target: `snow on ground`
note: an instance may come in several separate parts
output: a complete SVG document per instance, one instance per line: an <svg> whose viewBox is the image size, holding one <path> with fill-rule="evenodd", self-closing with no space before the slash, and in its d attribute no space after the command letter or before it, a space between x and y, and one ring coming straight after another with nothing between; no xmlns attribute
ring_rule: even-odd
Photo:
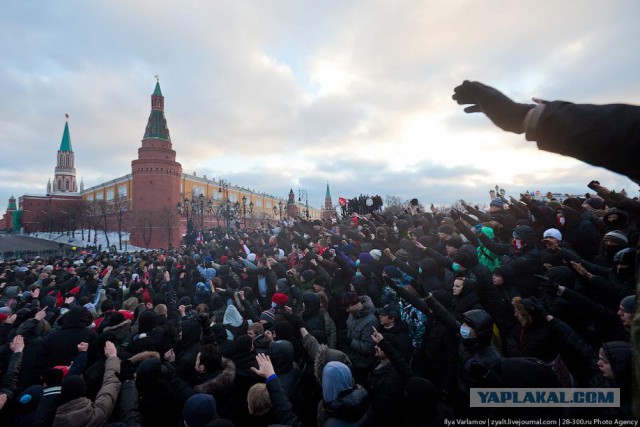
<svg viewBox="0 0 640 427"><path fill-rule="evenodd" d="M66 232L61 234L57 232L52 233L44 232L39 232L28 234L29 236L52 241L75 247L79 249L89 246L94 246L94 230L91 231L91 242L87 241L88 234L88 230L84 230L84 240L82 240L82 230L75 230L75 238L70 235L68 237ZM118 232L108 232L109 242L111 246L115 245L117 252L132 252L140 250L145 250L145 248L137 247L129 244L130 234L122 232L122 249L119 248ZM99 231L95 240L95 245L102 250L108 250L107 239L102 231Z"/></svg>

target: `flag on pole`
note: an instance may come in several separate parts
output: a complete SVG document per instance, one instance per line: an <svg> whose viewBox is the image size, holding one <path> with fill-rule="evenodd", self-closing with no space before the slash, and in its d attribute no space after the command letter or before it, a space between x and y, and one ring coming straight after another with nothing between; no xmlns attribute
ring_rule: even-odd
<svg viewBox="0 0 640 427"><path fill-rule="evenodd" d="M339 205L341 205L342 206L347 204L347 199L340 197L339 197L338 201Z"/></svg>

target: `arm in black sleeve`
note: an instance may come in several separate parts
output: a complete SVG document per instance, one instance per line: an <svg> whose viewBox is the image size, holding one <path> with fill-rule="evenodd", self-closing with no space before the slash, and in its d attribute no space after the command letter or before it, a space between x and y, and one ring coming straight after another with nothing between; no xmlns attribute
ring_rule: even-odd
<svg viewBox="0 0 640 427"><path fill-rule="evenodd" d="M508 243L501 243L495 242L483 233L481 233L478 237L484 246L490 251L496 254L501 255L510 255L513 249L512 245Z"/></svg>
<svg viewBox="0 0 640 427"><path fill-rule="evenodd" d="M593 350L586 341L567 324L559 319L554 318L548 322L552 332L561 346L560 350L564 360L568 363L569 367L579 381L584 381L588 379L596 372L595 365L595 354Z"/></svg>
<svg viewBox="0 0 640 427"><path fill-rule="evenodd" d="M610 331L620 325L620 320L616 313L597 303L580 293L571 289L565 288L561 296L575 306L576 311L581 310L593 316L595 323L600 325L604 330L608 330Z"/></svg>
<svg viewBox="0 0 640 427"><path fill-rule="evenodd" d="M245 311L245 318L249 319L253 322L259 322L259 316L256 312L255 308L253 306L247 299L243 299L242 302L243 307Z"/></svg>
<svg viewBox="0 0 640 427"><path fill-rule="evenodd" d="M405 386L408 380L416 375L411 369L405 359L387 340L383 339L378 345L384 352L390 360L391 363L401 377L403 387Z"/></svg>
<svg viewBox="0 0 640 427"><path fill-rule="evenodd" d="M418 274L418 270L413 267L409 264L403 261L397 257L396 256L392 262L392 263L402 271L407 274L415 278Z"/></svg>
<svg viewBox="0 0 640 427"><path fill-rule="evenodd" d="M599 105L577 104L559 101L555 101L540 105L529 112L526 119L526 139L532 141L536 141L539 149L573 157L593 165L603 167L615 172L623 174L634 180L640 180L640 107L622 104Z"/></svg>
<svg viewBox="0 0 640 427"><path fill-rule="evenodd" d="M479 210L474 208L473 206L465 204L464 207L470 215L473 215L477 217L479 221L483 222L487 222L491 220L491 216L488 214Z"/></svg>
<svg viewBox="0 0 640 427"><path fill-rule="evenodd" d="M456 221L455 224L456 228L460 234L464 235L464 237L466 237L470 244L477 248L479 246L479 242L478 238L474 232L470 229L461 221Z"/></svg>
<svg viewBox="0 0 640 427"><path fill-rule="evenodd" d="M396 285L392 281L388 284L396 291L397 295L412 305L424 314L428 316L431 314L428 305L421 299L413 294L409 292L405 289Z"/></svg>
<svg viewBox="0 0 640 427"><path fill-rule="evenodd" d="M449 331L453 333L458 334L460 329L461 323L456 320L454 316L441 305L438 301L433 298L427 298L427 303L429 307L433 312L433 315L437 316L442 322Z"/></svg>
<svg viewBox="0 0 640 427"><path fill-rule="evenodd" d="M76 356L72 362L71 366L69 370L68 375L82 375L86 369L87 361L87 351L80 351Z"/></svg>
<svg viewBox="0 0 640 427"><path fill-rule="evenodd" d="M127 427L142 427L142 417L138 409L138 394L137 389L133 380L128 380L122 383L120 391L119 408L120 419Z"/></svg>
<svg viewBox="0 0 640 427"><path fill-rule="evenodd" d="M428 247L427 247L425 251L425 254L430 257L434 259L439 265L450 270L452 269L452 262L449 258L444 256L437 251L432 248Z"/></svg>
<svg viewBox="0 0 640 427"><path fill-rule="evenodd" d="M8 401L12 400L17 390L18 379L22 363L23 352L14 352L10 357L7 369L2 379L2 383L0 389L0 394L6 394Z"/></svg>
<svg viewBox="0 0 640 427"><path fill-rule="evenodd" d="M288 426L301 427L302 424L295 413L293 411L292 406L289 400L286 396L278 378L275 377L268 381L266 385L275 415L277 423Z"/></svg>

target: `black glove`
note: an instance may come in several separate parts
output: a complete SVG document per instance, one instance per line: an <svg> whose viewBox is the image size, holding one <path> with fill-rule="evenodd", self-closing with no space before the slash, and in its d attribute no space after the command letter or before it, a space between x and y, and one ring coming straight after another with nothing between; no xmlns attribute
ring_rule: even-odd
<svg viewBox="0 0 640 427"><path fill-rule="evenodd" d="M465 80L462 84L454 89L454 94L452 98L460 105L472 104L463 111L468 113L481 112L485 113L490 120L497 126L504 130L520 134L524 132L523 121L528 111L535 106L531 104L521 104L515 102L497 90L491 87L478 82L473 82Z"/></svg>
<svg viewBox="0 0 640 427"><path fill-rule="evenodd" d="M125 359L121 359L121 366L120 373L116 374L119 378L122 383L128 380L133 380L135 376L136 371L136 367L129 359L123 358Z"/></svg>
<svg viewBox="0 0 640 427"><path fill-rule="evenodd" d="M305 323L302 317L298 314L291 314L290 318L290 322L291 322L295 330L299 331L300 328L305 327Z"/></svg>
<svg viewBox="0 0 640 427"><path fill-rule="evenodd" d="M541 316L543 318L544 318L549 315L549 313L542 301L535 297L530 297L532 298L529 298L531 306L535 309L535 314ZM529 313L533 315L534 315L534 313Z"/></svg>
<svg viewBox="0 0 640 427"><path fill-rule="evenodd" d="M553 293L557 293L559 284L548 277L541 275L534 275L534 277L540 280L540 286L544 289L549 291Z"/></svg>
<svg viewBox="0 0 640 427"><path fill-rule="evenodd" d="M483 363L472 357L472 358L468 359L464 364L464 370L468 376L474 379L478 380L487 377L489 373L489 370Z"/></svg>
<svg viewBox="0 0 640 427"><path fill-rule="evenodd" d="M456 209L452 209L450 215L450 216L454 221L458 221L460 219L460 215L459 213Z"/></svg>

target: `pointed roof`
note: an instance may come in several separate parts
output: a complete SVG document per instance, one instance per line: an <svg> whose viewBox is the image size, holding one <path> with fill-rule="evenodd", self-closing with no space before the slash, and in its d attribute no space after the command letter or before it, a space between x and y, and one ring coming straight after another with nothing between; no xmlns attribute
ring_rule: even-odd
<svg viewBox="0 0 640 427"><path fill-rule="evenodd" d="M331 198L330 190L329 187L329 183L327 182L326 190L326 194L325 197L327 198Z"/></svg>
<svg viewBox="0 0 640 427"><path fill-rule="evenodd" d="M167 141L170 141L170 136L163 110L163 97L160 88L159 83L157 81L154 92L151 97L152 101L152 108L144 134L143 139L151 138L155 138ZM158 100L158 98L162 98L162 100Z"/></svg>
<svg viewBox="0 0 640 427"><path fill-rule="evenodd" d="M65 126L64 128L63 135L59 151L73 151L72 149L70 135L69 131L68 122L65 122Z"/></svg>
<svg viewBox="0 0 640 427"><path fill-rule="evenodd" d="M155 96L163 96L160 88L159 81L156 84L153 94Z"/></svg>

